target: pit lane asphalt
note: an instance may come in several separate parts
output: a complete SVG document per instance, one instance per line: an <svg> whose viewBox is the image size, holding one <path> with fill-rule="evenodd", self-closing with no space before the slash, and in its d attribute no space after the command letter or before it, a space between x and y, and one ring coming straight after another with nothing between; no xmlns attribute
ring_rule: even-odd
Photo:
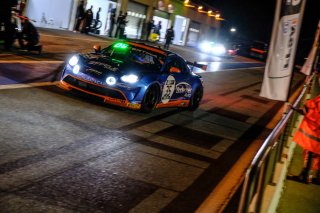
<svg viewBox="0 0 320 213"><path fill-rule="evenodd" d="M261 83L262 69L243 69L239 71L204 73L206 90L204 100L199 109L194 113L172 109L161 109L147 115L103 105L65 92L56 87L39 87L1 90L0 100L2 121L0 126L1 132L1 149L3 154L0 159L0 204L6 212L18 212L22 209L32 212L38 209L71 212L91 212L95 211L118 212L141 212L145 211L180 212L194 212L224 177L254 139L258 138L272 127L266 125L280 106L275 102L266 100L258 97L258 91ZM226 205L224 199L219 207ZM63 51L62 55L69 55ZM62 56L56 56L55 60Z"/></svg>

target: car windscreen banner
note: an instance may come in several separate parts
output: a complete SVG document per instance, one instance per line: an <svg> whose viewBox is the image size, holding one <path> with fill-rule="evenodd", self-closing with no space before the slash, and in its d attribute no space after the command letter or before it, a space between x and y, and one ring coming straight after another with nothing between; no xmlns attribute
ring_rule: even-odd
<svg viewBox="0 0 320 213"><path fill-rule="evenodd" d="M318 46L319 46L320 28L320 20L319 20L317 28L315 35L315 38L310 52L307 59L303 65L300 71L306 75L311 75L312 67L314 63L315 57L317 53Z"/></svg>
<svg viewBox="0 0 320 213"><path fill-rule="evenodd" d="M272 33L268 56L266 64L263 82L260 94L260 96L275 100L287 101L291 79L293 66L297 44L306 0L277 0L277 3Z"/></svg>

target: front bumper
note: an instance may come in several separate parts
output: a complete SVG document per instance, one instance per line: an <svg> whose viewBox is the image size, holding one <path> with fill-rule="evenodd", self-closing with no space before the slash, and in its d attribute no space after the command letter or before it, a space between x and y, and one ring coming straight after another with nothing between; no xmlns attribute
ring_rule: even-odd
<svg viewBox="0 0 320 213"><path fill-rule="evenodd" d="M123 91L113 88L108 87L93 83L89 81L84 80L71 75L67 75L63 77L64 78L60 81L59 86L60 88L71 91L74 90L91 95L97 97L98 97L103 100L102 101L106 103L123 107L137 110L141 108L141 104L131 101L128 100L127 96ZM129 96L133 97L137 95L136 94L132 94ZM134 92L137 93L137 91Z"/></svg>

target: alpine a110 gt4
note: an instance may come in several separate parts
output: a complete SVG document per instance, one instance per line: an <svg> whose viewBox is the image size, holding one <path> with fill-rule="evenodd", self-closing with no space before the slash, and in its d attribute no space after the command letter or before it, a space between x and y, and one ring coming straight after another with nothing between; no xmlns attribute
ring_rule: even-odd
<svg viewBox="0 0 320 213"><path fill-rule="evenodd" d="M59 86L66 90L72 90L88 94L97 97L106 103L145 112L151 112L154 108L169 107L183 107L192 110L197 109L201 101L203 94L203 86L202 77L191 70L194 66L203 67L199 64L187 62L181 57L175 53L142 43L123 41L118 41L103 49L99 46L95 44L94 49L91 53L79 54L72 56L65 66L60 81Z"/></svg>

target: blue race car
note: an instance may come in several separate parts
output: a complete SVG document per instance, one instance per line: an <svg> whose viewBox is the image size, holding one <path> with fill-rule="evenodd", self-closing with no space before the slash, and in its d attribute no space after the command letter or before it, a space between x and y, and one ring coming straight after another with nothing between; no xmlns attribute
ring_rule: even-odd
<svg viewBox="0 0 320 213"><path fill-rule="evenodd" d="M101 99L103 102L145 112L151 112L154 108L169 107L183 107L192 110L197 109L201 101L203 94L203 84L201 76L191 71L190 67L196 66L205 69L203 66L195 63L189 67L186 61L178 55L172 52L156 47L140 43L125 41L118 41L103 49L97 45L94 46L94 52L90 53L73 55L64 68L59 85L62 88L66 90L73 90L92 95Z"/></svg>

